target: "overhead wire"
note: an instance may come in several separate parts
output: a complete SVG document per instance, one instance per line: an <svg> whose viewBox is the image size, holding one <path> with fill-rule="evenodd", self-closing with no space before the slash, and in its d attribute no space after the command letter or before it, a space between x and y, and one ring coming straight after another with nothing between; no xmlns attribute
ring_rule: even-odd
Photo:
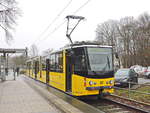
<svg viewBox="0 0 150 113"><path fill-rule="evenodd" d="M64 25L67 20L64 20L63 22L56 27L55 27L53 31L52 31L47 35L44 37L43 41L53 34L55 32L63 25ZM73 14L73 15L77 13L91 1L92 0L87 0L84 4L79 7ZM38 42L38 44L39 44L39 43Z"/></svg>
<svg viewBox="0 0 150 113"><path fill-rule="evenodd" d="M84 4L79 7L74 13L75 14L78 12L90 2L92 0L87 0Z"/></svg>
<svg viewBox="0 0 150 113"><path fill-rule="evenodd" d="M38 37L34 42L34 43L38 41L40 37L42 37L45 32L49 29L60 16L66 9L66 7L67 9L70 4L71 4L72 0L70 0L67 4L66 6L65 4L65 6L58 14L51 22L46 28Z"/></svg>
<svg viewBox="0 0 150 113"><path fill-rule="evenodd" d="M80 11L84 6L88 4L91 0L87 0L87 1L74 12L73 15ZM67 20L64 21L53 30L52 33L53 33L63 25L66 21Z"/></svg>
<svg viewBox="0 0 150 113"><path fill-rule="evenodd" d="M8 9L10 8L2 3L0 3L0 5L4 6L4 7Z"/></svg>

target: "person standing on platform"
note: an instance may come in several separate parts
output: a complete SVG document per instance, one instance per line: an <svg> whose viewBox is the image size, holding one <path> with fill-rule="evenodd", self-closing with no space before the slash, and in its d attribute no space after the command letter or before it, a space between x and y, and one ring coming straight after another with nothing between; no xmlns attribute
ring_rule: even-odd
<svg viewBox="0 0 150 113"><path fill-rule="evenodd" d="M19 76L19 67L16 68L17 76Z"/></svg>
<svg viewBox="0 0 150 113"><path fill-rule="evenodd" d="M14 67L13 70L14 80L16 80L16 75L15 77L16 69Z"/></svg>

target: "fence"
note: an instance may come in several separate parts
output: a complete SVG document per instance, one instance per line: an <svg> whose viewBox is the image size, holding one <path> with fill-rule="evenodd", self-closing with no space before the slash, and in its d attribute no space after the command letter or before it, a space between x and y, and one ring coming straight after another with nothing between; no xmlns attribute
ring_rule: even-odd
<svg viewBox="0 0 150 113"><path fill-rule="evenodd" d="M141 84L130 82L124 82L128 84L128 87L125 88L119 87L114 86L114 88L117 90L121 90L129 92L128 93L128 97L129 99L133 99L131 95L132 93L142 95L145 95L150 96L150 84ZM149 90L144 92L140 91L137 91L136 88L132 88L134 87L137 86L137 88L144 86L148 86L149 88ZM143 96L143 97L144 97L145 96ZM136 100L135 99L135 101L136 101ZM133 87L132 87L132 86L133 86Z"/></svg>

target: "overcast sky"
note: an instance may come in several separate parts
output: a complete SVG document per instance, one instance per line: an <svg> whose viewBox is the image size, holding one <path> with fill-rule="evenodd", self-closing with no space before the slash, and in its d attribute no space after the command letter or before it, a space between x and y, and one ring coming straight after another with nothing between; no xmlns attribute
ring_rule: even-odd
<svg viewBox="0 0 150 113"><path fill-rule="evenodd" d="M23 12L23 16L19 18L15 33L14 34L14 41L9 45L6 44L4 38L0 37L1 39L0 44L0 48L22 48L29 47L29 49L32 44L36 44L39 50L42 51L46 49L51 48L57 49L60 48L69 43L69 42L65 35L67 23L66 22L58 29L53 32L55 28L56 28L65 21L65 17L68 15L74 14L75 11L84 4L87 0L32 0L18 0L19 4L19 6ZM78 11L75 15L83 16L87 19L85 21L81 21L79 25L75 30L71 36L73 41L94 40L95 38L95 30L98 24L102 23L110 19L114 19L118 20L126 16L134 16L135 18L139 15L144 12L146 12L150 13L150 11L149 0L90 0L83 8ZM64 8L68 3L69 5L64 11L62 14L58 16L58 15ZM46 30L48 31L44 32L45 30L49 25L52 25ZM56 21L52 24L51 24L54 20L56 17Z"/></svg>

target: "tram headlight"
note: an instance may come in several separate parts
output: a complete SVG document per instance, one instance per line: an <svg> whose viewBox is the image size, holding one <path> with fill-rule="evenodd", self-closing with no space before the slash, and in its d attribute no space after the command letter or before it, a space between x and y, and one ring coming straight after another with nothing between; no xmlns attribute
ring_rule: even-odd
<svg viewBox="0 0 150 113"><path fill-rule="evenodd" d="M114 80L110 80L109 83L112 84L114 83Z"/></svg>
<svg viewBox="0 0 150 113"><path fill-rule="evenodd" d="M96 85L96 82L90 81L89 80L89 85Z"/></svg>
<svg viewBox="0 0 150 113"><path fill-rule="evenodd" d="M93 81L89 81L89 85L93 85Z"/></svg>

